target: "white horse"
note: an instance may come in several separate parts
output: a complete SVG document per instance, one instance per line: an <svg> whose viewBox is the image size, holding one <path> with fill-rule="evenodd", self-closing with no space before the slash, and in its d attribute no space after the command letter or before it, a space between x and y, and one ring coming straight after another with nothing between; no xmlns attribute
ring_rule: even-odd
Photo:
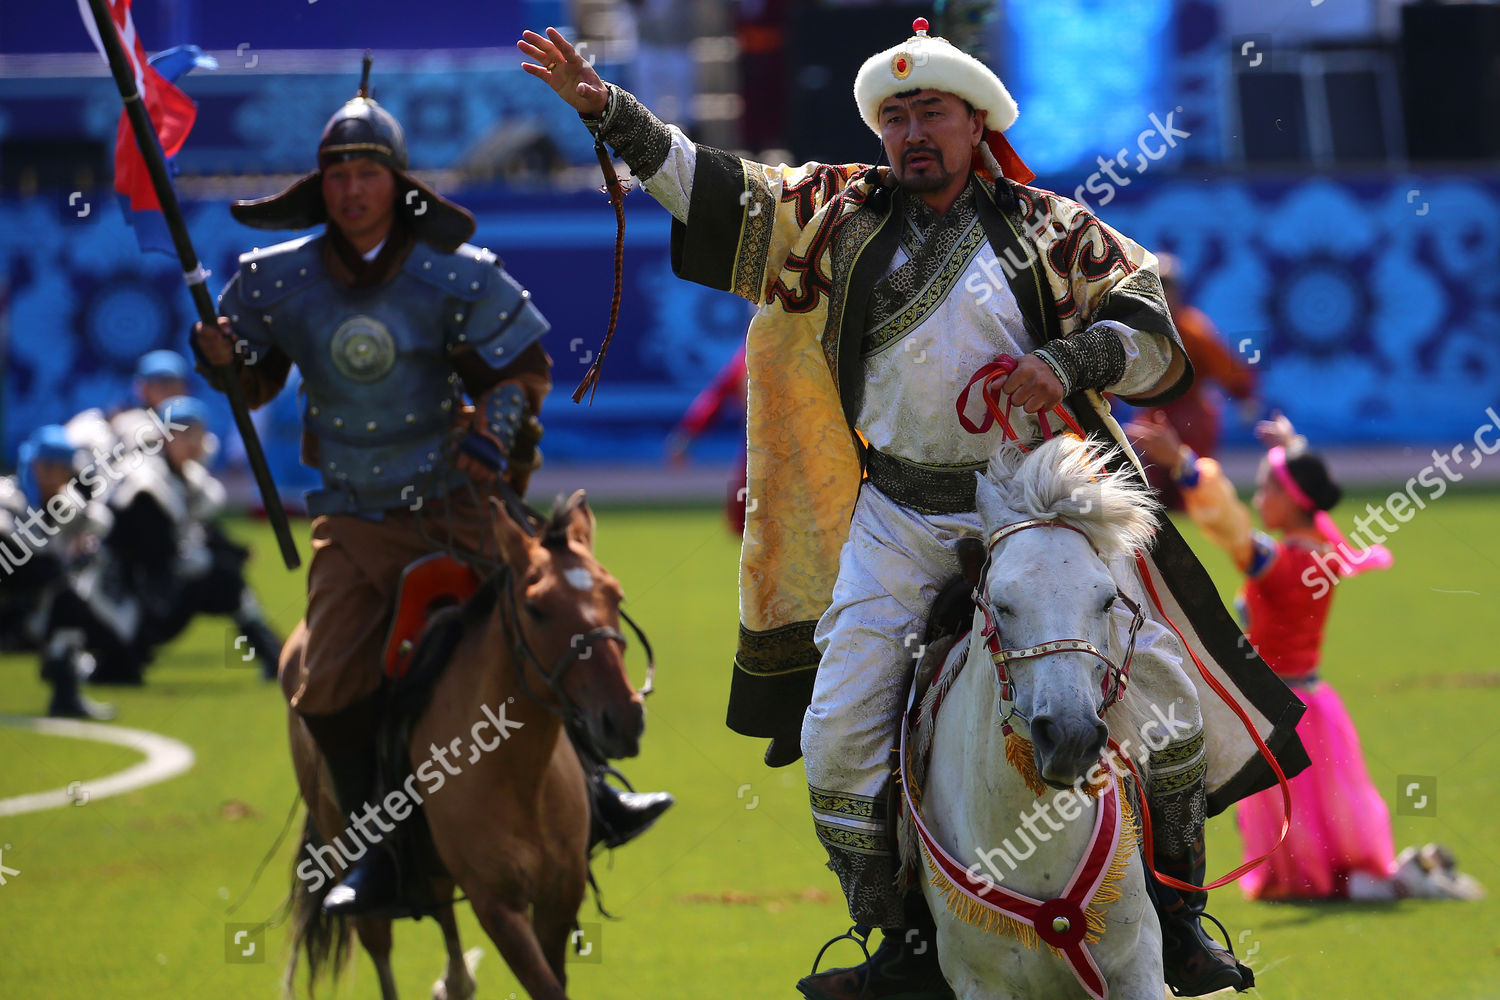
<svg viewBox="0 0 1500 1000"><path fill-rule="evenodd" d="M1052 439L1028 454L1004 445L978 480L978 505L990 551L977 593L981 599L967 643L956 643L913 719L907 789L937 850L925 849L907 807L900 830L903 857L918 870L937 926L938 951L944 975L962 1000L1098 997L1120 1000L1164 997L1160 925L1147 895L1131 803L1124 793L1132 778L1115 785L1109 768L1097 769L1110 734L1130 753L1146 721L1143 701L1130 686L1117 687L1141 622L1138 608L1121 590L1108 565L1147 545L1157 504L1140 486L1102 470L1103 448L1071 436ZM1007 891L1045 904L1018 919L1006 915ZM1098 827L1105 843L1093 849L1097 868L1075 876ZM1097 886L1087 910L1055 900ZM1091 781L1095 798L1078 792ZM937 856L948 855L947 874Z"/></svg>

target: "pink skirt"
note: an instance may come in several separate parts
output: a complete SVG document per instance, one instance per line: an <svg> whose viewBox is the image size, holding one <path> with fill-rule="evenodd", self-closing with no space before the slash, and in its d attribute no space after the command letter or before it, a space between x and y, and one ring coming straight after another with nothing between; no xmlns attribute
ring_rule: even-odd
<svg viewBox="0 0 1500 1000"><path fill-rule="evenodd" d="M1245 897L1260 900L1345 897L1349 874L1358 870L1379 878L1387 877L1396 869L1389 809L1369 779L1355 727L1334 689L1321 681L1309 686L1292 687L1308 708L1296 728L1312 762L1309 768L1289 781L1292 804L1291 826L1284 841L1264 863L1240 879ZM1271 788L1246 798L1237 805L1237 823L1244 842L1246 862L1266 853L1276 841L1283 814L1280 788Z"/></svg>

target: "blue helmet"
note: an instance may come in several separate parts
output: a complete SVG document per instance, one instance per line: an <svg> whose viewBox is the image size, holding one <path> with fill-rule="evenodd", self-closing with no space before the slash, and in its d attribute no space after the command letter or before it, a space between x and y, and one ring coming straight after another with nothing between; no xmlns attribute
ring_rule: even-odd
<svg viewBox="0 0 1500 1000"><path fill-rule="evenodd" d="M48 424L37 428L19 447L17 479L30 505L34 508L39 508L43 502L32 464L39 461L63 463L77 470L80 449L72 442L63 426L58 424Z"/></svg>
<svg viewBox="0 0 1500 1000"><path fill-rule="evenodd" d="M201 400L191 396L179 395L165 400L156 408L163 422L169 425L174 422L191 426L207 427L210 415L207 405Z"/></svg>
<svg viewBox="0 0 1500 1000"><path fill-rule="evenodd" d="M136 378L144 380L167 379L187 380L190 373L190 366L183 356L172 350L160 349L145 354L138 363L135 373Z"/></svg>

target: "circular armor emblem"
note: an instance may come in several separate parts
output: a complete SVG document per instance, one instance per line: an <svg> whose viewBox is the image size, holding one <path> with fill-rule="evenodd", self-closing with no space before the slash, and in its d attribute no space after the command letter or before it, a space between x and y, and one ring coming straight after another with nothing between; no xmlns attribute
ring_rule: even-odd
<svg viewBox="0 0 1500 1000"><path fill-rule="evenodd" d="M892 72L895 78L899 80L904 80L909 76L912 70L912 59L910 55L904 52L896 54L892 59Z"/></svg>
<svg viewBox="0 0 1500 1000"><path fill-rule="evenodd" d="M376 318L360 315L343 322L333 336L331 344L332 359L338 372L353 381L363 383L375 382L385 375L393 368L396 353L394 339L386 326Z"/></svg>

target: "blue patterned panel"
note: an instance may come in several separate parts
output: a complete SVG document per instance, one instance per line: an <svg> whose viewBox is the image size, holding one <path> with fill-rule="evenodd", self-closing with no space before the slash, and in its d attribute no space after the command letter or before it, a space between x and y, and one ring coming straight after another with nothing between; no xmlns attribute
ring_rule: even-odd
<svg viewBox="0 0 1500 1000"><path fill-rule="evenodd" d="M1472 436L1487 406L1500 404L1500 272L1500 183L1489 177L1443 175L1408 178L1198 183L1173 181L1134 188L1101 215L1147 248L1168 250L1182 259L1189 299L1206 311L1232 345L1257 359L1265 403L1284 410L1316 440L1327 443L1460 441Z"/></svg>

